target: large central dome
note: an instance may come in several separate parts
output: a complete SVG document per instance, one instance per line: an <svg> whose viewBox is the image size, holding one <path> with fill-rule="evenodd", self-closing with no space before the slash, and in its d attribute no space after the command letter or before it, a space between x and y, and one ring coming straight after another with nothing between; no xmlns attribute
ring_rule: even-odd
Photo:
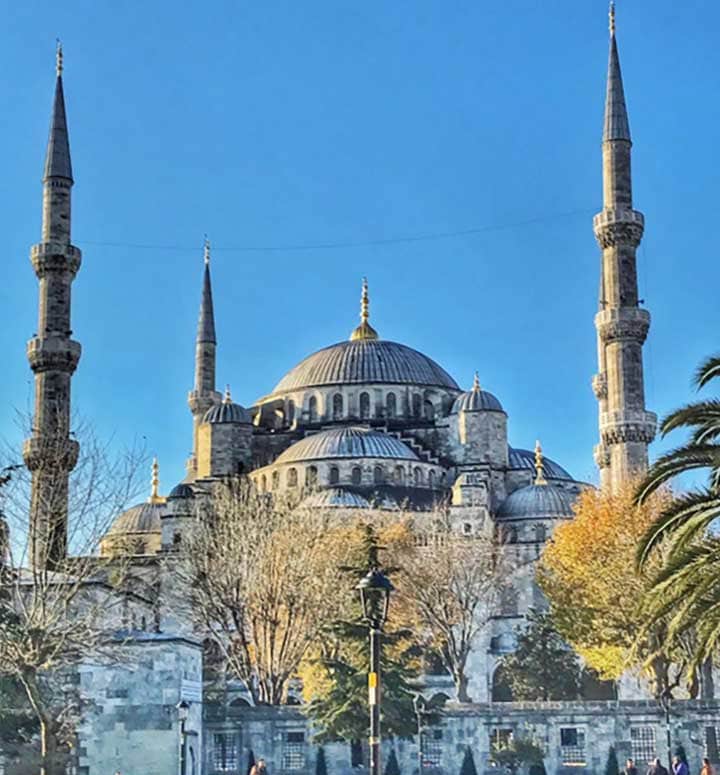
<svg viewBox="0 0 720 775"><path fill-rule="evenodd" d="M359 339L337 343L314 353L306 358L284 376L273 390L274 394L290 392L312 387L348 384L366 384L370 383L399 384L439 387L459 391L458 383L434 361L420 352L399 343L376 339Z"/></svg>

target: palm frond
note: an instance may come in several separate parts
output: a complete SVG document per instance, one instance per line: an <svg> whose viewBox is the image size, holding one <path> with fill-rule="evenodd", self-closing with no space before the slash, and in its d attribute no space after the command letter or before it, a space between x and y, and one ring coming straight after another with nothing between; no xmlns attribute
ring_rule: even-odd
<svg viewBox="0 0 720 775"><path fill-rule="evenodd" d="M639 485L636 496L636 503L643 504L651 494L664 484L679 474L698 469L707 468L713 469L720 468L720 446L711 444L697 445L688 444L670 451L658 458L648 471L644 479Z"/></svg>
<svg viewBox="0 0 720 775"><path fill-rule="evenodd" d="M663 436L675 429L682 427L689 427L713 423L720 426L720 400L712 399L686 405L674 411L665 417L660 426L660 431Z"/></svg>
<svg viewBox="0 0 720 775"><path fill-rule="evenodd" d="M695 374L694 381L699 390L715 378L720 377L720 355L713 355L704 361L698 368Z"/></svg>

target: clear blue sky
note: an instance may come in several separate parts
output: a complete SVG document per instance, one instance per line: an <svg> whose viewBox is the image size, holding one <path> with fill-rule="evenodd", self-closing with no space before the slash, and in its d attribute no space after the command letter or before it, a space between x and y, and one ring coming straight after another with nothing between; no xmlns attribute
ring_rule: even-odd
<svg viewBox="0 0 720 775"><path fill-rule="evenodd" d="M4 280L0 287L2 378L0 434L14 436L13 409L30 406L33 385L23 348L36 327L37 284L26 254L39 237L42 166L53 87L55 37L64 40L66 93L75 177L73 240L85 253L74 287L73 326L84 352L73 386L75 407L118 444L146 436L148 451L159 454L164 491L182 478L192 436L186 394L191 385L204 232L211 237L219 349L218 378L243 405L268 392L286 371L313 350L345 338L356 323L361 276L370 277L373 324L384 337L411 345L434 358L467 387L475 369L508 410L512 444L530 447L538 436L549 453L579 477L593 478L592 446L596 441L596 407L589 380L596 369L595 334L599 257L590 222L601 201L600 141L607 55L607 5L604 0L556 0L343 2L336 0L72 3L28 0L14 4L0 34L4 244ZM635 206L646 214L647 230L639 261L641 293L654 317L646 357L648 406L661 414L690 397L689 376L702 357L718 349L720 79L720 5L701 0L618 1L618 35L635 145ZM483 228L488 231L453 238L324 249L289 250L288 246L366 242Z"/></svg>

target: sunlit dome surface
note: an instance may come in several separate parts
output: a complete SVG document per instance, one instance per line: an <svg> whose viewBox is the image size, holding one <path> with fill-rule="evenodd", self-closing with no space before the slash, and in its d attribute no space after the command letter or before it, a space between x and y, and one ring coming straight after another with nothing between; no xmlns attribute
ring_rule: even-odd
<svg viewBox="0 0 720 775"><path fill-rule="evenodd" d="M548 484L534 484L515 491L501 504L496 517L498 521L521 519L544 518L573 517L573 505L576 498L576 494Z"/></svg>
<svg viewBox="0 0 720 775"><path fill-rule="evenodd" d="M509 448L509 468L514 470L525 469L532 471L534 475L536 470L535 455L534 451L516 448ZM543 472L545 477L549 479L554 479L573 480L573 478L562 466L545 456L543 456Z"/></svg>
<svg viewBox="0 0 720 775"><path fill-rule="evenodd" d="M325 459L348 458L385 458L418 461L419 459L416 453L400 440L382 432L360 427L351 427L329 430L309 436L286 449L274 463L279 464Z"/></svg>

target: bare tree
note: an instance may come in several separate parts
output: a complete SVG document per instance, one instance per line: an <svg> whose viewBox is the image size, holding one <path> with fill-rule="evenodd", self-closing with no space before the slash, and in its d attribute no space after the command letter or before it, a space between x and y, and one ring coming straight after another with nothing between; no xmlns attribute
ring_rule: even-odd
<svg viewBox="0 0 720 775"><path fill-rule="evenodd" d="M399 561L401 569L400 593L415 610L421 627L429 638L429 645L434 647L454 681L459 702L471 702L468 692L467 661L479 633L488 623L508 570L502 547L489 536L464 536L454 530L447 515L442 510L425 516L414 528L417 536L416 546Z"/></svg>
<svg viewBox="0 0 720 775"><path fill-rule="evenodd" d="M295 676L306 651L316 639L330 611L336 608L338 565L341 561L331 545L326 520L320 515L281 498L271 498L255 490L246 480L237 479L216 484L200 510L194 531L183 543L182 555L176 560L175 577L182 582L179 589L189 592L189 611L197 628L215 643L226 663L228 672L242 681L256 703L279 704L286 699L288 683Z"/></svg>
<svg viewBox="0 0 720 775"><path fill-rule="evenodd" d="M7 446L0 488L0 558L0 674L11 676L21 685L40 725L41 773L48 775L64 772L64 760L75 731L79 699L75 691L67 692L68 675L80 662L117 658L117 648L113 649L112 633L120 629L123 612L129 601L119 585L127 573L127 558L100 558L94 552L112 516L122 509L135 491L140 454L134 450L112 461L105 446L99 445L89 431L84 436L79 460L70 478L68 497L68 535L73 554L48 563L38 553L38 546L49 546L51 541L38 541L38 532L46 529L29 519L31 498L30 473L18 462L19 454ZM33 513L58 513L58 503L33 503ZM60 442L55 449L46 446L43 454L67 454ZM42 465L51 467L53 460L47 456ZM44 496L54 498L52 490Z"/></svg>

